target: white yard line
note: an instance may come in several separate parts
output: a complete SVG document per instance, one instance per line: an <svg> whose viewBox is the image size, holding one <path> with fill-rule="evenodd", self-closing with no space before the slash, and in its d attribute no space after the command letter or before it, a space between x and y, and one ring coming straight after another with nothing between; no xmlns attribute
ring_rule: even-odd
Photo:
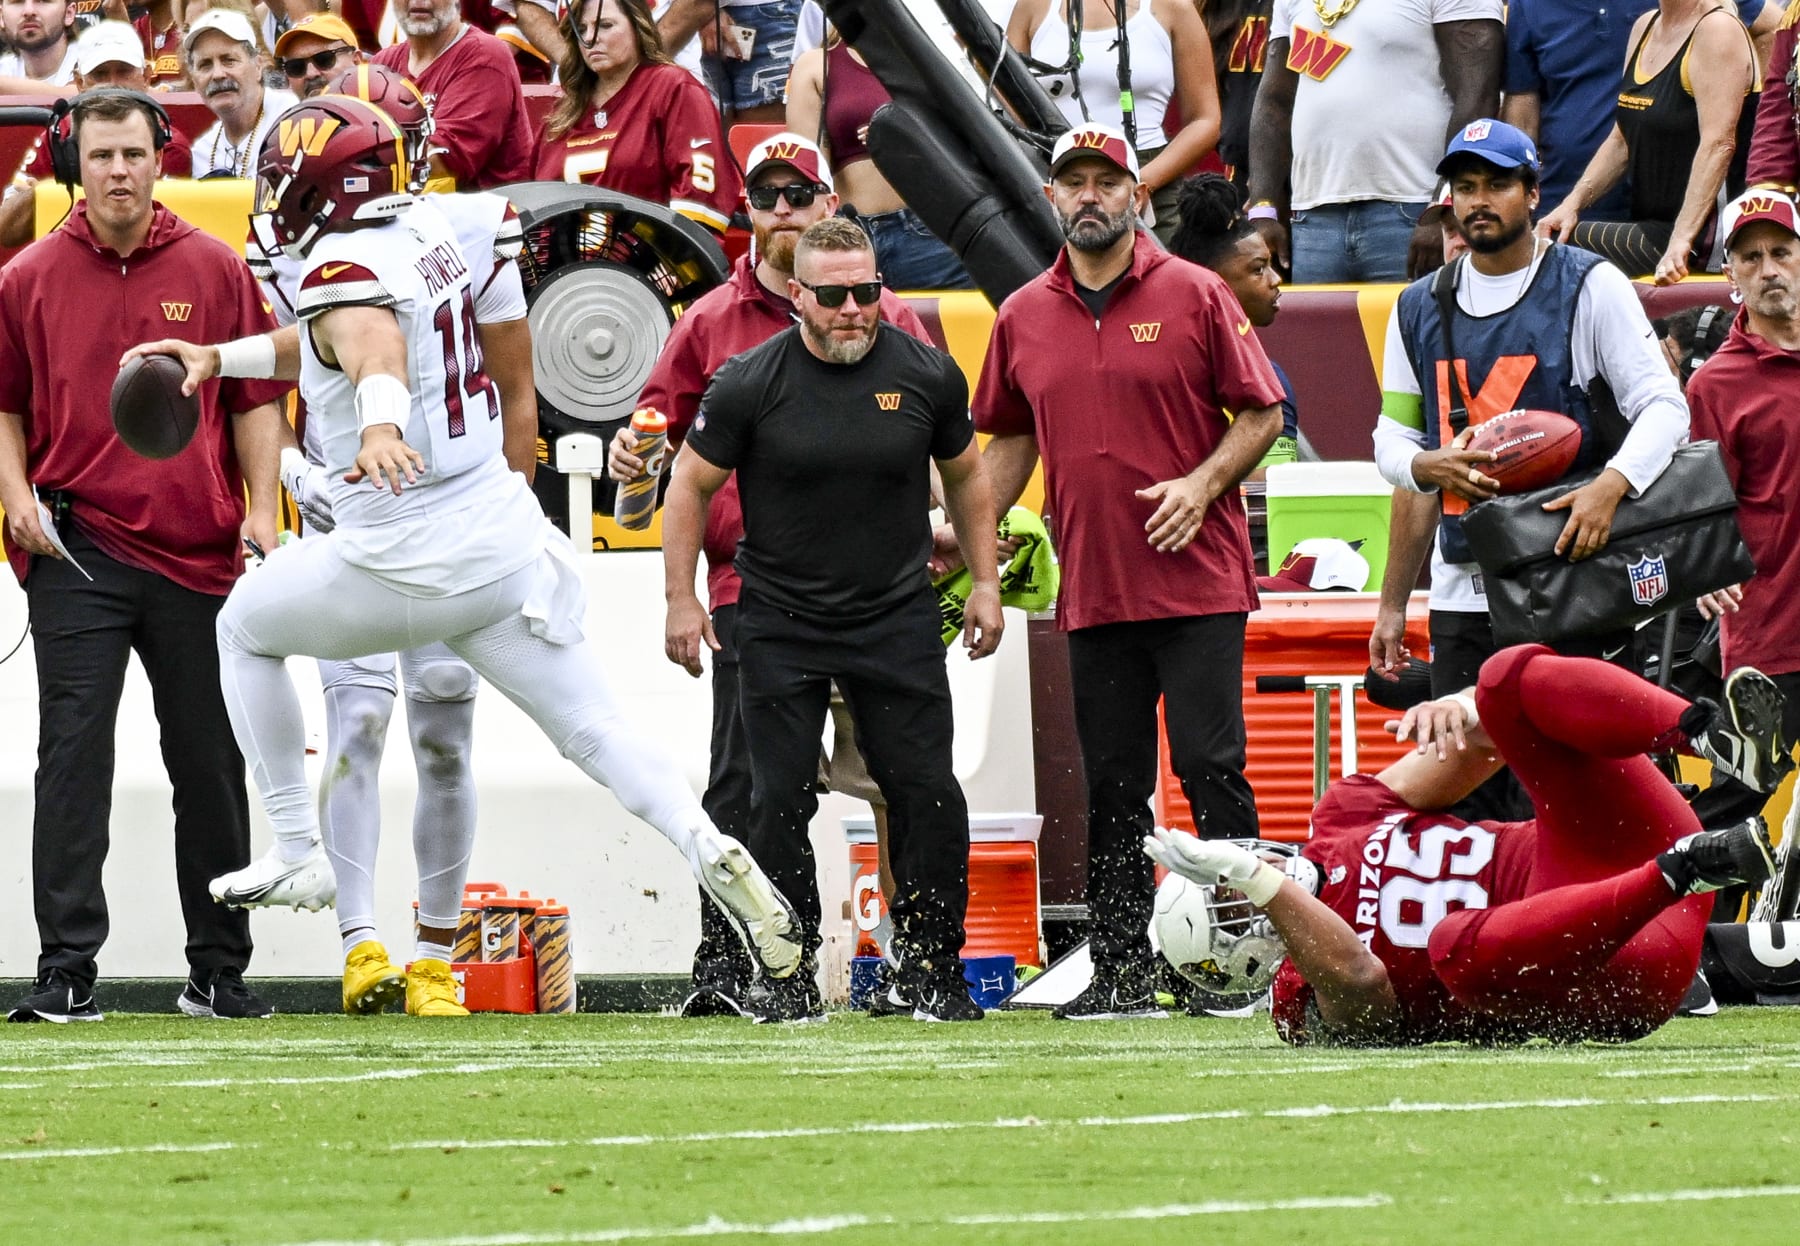
<svg viewBox="0 0 1800 1246"><path fill-rule="evenodd" d="M716 1217L700 1222L676 1226L636 1226L563 1233L517 1233L424 1238L315 1241L292 1246L572 1246L579 1243L607 1243L640 1240L737 1236L778 1237L814 1236L870 1227L915 1229L1170 1220L1219 1215L1265 1214L1284 1211L1355 1210L1385 1207L1393 1201L1383 1193L1259 1201L1240 1200L1121 1208L1098 1211L993 1213L922 1218L855 1213L790 1219L758 1224L727 1221Z"/></svg>
<svg viewBox="0 0 1800 1246"><path fill-rule="evenodd" d="M1622 1193L1570 1200L1585 1205L1652 1204L1720 1201L1765 1198L1781 1198L1800 1197L1800 1185L1789 1184L1748 1187L1734 1187Z"/></svg>
<svg viewBox="0 0 1800 1246"><path fill-rule="evenodd" d="M199 1154L239 1149L239 1144L225 1141L210 1143L188 1144L151 1144L139 1146L117 1146L74 1148L37 1148L7 1151L0 1151L0 1162L9 1162L156 1154Z"/></svg>

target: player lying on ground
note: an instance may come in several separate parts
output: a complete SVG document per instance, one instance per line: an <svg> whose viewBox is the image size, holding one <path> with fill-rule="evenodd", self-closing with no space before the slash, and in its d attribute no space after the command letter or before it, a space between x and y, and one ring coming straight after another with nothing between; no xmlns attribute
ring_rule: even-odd
<svg viewBox="0 0 1800 1246"><path fill-rule="evenodd" d="M221 680L235 730L278 838L319 840L318 814L306 781L301 709L282 659L294 655L344 659L441 641L534 719L563 753L682 850L702 887L743 926L746 940L774 977L791 974L800 961L791 912L741 844L712 826L671 758L623 715L608 687L597 648L582 637L585 593L568 539L547 522L519 472L509 471L502 450L500 411L476 341L472 282L449 220L429 202L406 193L410 171L401 132L385 114L354 98L318 97L285 114L259 168L260 229L305 266L296 311L302 321L298 379L331 476L334 531L271 551L262 570L239 581L220 616ZM282 360L266 335L211 348L164 341L147 348L181 357L191 382L221 373L273 374ZM275 851L213 887L253 895L259 878L288 868ZM414 965L453 994L447 964Z"/></svg>
<svg viewBox="0 0 1800 1246"><path fill-rule="evenodd" d="M1286 1041L1401 1044L1437 1041L1631 1040L1652 1032L1674 1013L1695 974L1712 901L1702 894L1733 883L1764 881L1772 871L1772 850L1760 819L1704 832L1680 795L1644 754L1671 747L1686 749L1761 791L1771 791L1792 764L1780 732L1782 696L1767 677L1743 667L1727 681L1724 706L1687 701L1603 661L1562 657L1539 645L1505 649L1484 663L1476 690L1416 706L1399 722L1399 739L1417 738L1421 747L1374 777L1356 775L1337 781L1314 809L1311 838L1287 875L1241 846L1160 830L1145 842L1146 853L1170 870L1210 888L1218 921L1246 900L1264 913L1288 956L1274 980L1273 1018ZM1441 813L1496 770L1503 760L1517 771L1538 815L1521 823L1467 823Z"/></svg>

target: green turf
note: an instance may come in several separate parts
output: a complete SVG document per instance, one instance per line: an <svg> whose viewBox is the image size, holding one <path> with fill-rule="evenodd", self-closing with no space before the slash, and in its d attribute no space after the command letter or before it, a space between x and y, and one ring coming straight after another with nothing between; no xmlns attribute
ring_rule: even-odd
<svg viewBox="0 0 1800 1246"><path fill-rule="evenodd" d="M1800 1096L1800 1030L1786 1010L1728 1010L1716 1019L1681 1021L1629 1048L1533 1046L1519 1051L1296 1052L1279 1046L1264 1019L1068 1024L1039 1015L996 1015L980 1025L938 1026L839 1015L822 1025L770 1028L647 1017L476 1018L464 1023L308 1017L231 1024L115 1015L99 1026L0 1026L0 1222L8 1242L76 1243L547 1242L805 1237L833 1243L950 1242L1491 1242L1656 1243L1710 1224L1733 1240L1783 1240L1800 1208L1800 1186L1788 1176Z"/></svg>

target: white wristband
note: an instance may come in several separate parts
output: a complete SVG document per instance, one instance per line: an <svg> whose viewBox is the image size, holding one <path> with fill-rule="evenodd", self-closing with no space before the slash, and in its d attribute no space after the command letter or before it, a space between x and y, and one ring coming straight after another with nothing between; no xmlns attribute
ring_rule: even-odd
<svg viewBox="0 0 1800 1246"><path fill-rule="evenodd" d="M219 358L219 376L255 379L272 379L275 375L277 354L275 345L270 335L262 334L219 344L216 348Z"/></svg>
<svg viewBox="0 0 1800 1246"><path fill-rule="evenodd" d="M1280 889L1282 882L1288 877L1282 870L1265 861L1259 863L1259 868L1241 888L1244 895L1252 904L1259 908L1266 907Z"/></svg>
<svg viewBox="0 0 1800 1246"><path fill-rule="evenodd" d="M1244 214L1246 219L1251 221L1262 220L1279 220L1279 212L1274 204L1266 202L1259 202L1246 209Z"/></svg>
<svg viewBox="0 0 1800 1246"><path fill-rule="evenodd" d="M1463 693L1453 693L1439 699L1456 702L1465 712L1465 728L1471 728L1478 725L1480 721L1476 704L1473 698Z"/></svg>
<svg viewBox="0 0 1800 1246"><path fill-rule="evenodd" d="M364 431L375 425L392 424L404 431L411 410L412 398L407 386L397 378L384 374L374 374L365 377L356 387L355 400L359 430Z"/></svg>

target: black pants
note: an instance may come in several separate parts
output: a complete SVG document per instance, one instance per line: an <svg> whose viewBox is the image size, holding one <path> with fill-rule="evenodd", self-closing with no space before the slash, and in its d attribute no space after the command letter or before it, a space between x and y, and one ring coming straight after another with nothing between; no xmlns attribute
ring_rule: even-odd
<svg viewBox="0 0 1800 1246"><path fill-rule="evenodd" d="M150 682L164 763L172 784L178 889L187 931L186 958L195 974L247 966L252 950L247 912L228 910L211 899L208 882L249 862L249 815L244 768L222 700L214 625L224 598L202 594L110 559L66 521L60 529L69 549L94 579L91 584L61 559L34 557L26 585L39 688L40 734L33 828L34 903L41 945L39 972L58 967L86 986L95 981L96 957L110 930L101 874L108 849L115 753L115 724L130 652L137 652Z"/></svg>
<svg viewBox="0 0 1800 1246"><path fill-rule="evenodd" d="M712 655L712 725L708 782L700 803L718 830L749 842L752 784L751 764L739 696L739 666L736 637L737 605L719 607L712 615L712 624L721 648ZM754 973L753 962L733 926L706 895L700 891L701 938L694 957L693 982L695 987L723 987L740 996Z"/></svg>
<svg viewBox="0 0 1800 1246"><path fill-rule="evenodd" d="M889 807L890 849L896 892L891 910L902 979L913 980L955 968L964 938L969 842L967 803L952 768L952 712L936 596L926 590L883 617L852 625L791 615L746 591L740 601L736 626L741 702L754 779L750 850L799 913L809 960L819 947L820 900L808 826L819 804L815 787L821 738L834 678L843 692L856 724L858 745Z"/></svg>
<svg viewBox="0 0 1800 1246"><path fill-rule="evenodd" d="M1191 805L1198 834L1208 838L1255 838L1259 828L1252 790L1244 775L1246 744L1242 697L1245 614L1219 614L1106 625L1070 631L1068 644L1077 731L1089 795L1087 897L1090 916L1090 950L1098 976L1136 978L1149 974L1153 961L1146 931L1155 895L1154 866L1141 849L1152 826L1151 802L1158 771L1157 702L1163 700L1172 766Z"/></svg>

